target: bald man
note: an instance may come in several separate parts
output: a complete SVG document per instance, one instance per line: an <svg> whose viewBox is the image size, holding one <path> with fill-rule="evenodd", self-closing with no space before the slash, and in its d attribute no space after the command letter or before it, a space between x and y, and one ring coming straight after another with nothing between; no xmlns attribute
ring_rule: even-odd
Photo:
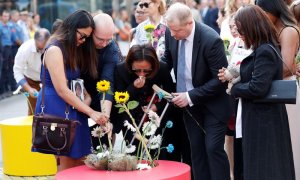
<svg viewBox="0 0 300 180"><path fill-rule="evenodd" d="M97 53L98 65L97 69L98 71L98 78L94 79L87 74L82 74L82 79L83 77L86 89L91 96L92 99L91 106L94 110L101 111L101 105L100 101L102 101L102 94L99 94L96 88L96 83L101 80L105 80L109 81L112 92L114 91L114 71L116 64L120 61L122 57L119 49L116 43L113 39L113 34L115 30L114 27L114 23L111 17L108 14L102 13L94 16L95 30L92 36L95 45L97 49ZM107 94L105 95L104 106L105 112L109 118L110 117L111 107L112 107L113 95ZM96 148L99 143L97 138L93 140L93 147ZM94 128L92 125L91 130Z"/></svg>

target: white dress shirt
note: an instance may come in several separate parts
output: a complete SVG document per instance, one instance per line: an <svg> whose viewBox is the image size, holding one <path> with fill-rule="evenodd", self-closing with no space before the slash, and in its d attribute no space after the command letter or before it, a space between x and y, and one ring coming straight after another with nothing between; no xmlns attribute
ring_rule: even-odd
<svg viewBox="0 0 300 180"><path fill-rule="evenodd" d="M26 81L24 76L28 77L34 81L40 81L41 60L41 53L37 51L36 44L35 46L35 41L32 39L27 41L20 46L16 55L13 69L14 73L14 77L17 83L22 86Z"/></svg>

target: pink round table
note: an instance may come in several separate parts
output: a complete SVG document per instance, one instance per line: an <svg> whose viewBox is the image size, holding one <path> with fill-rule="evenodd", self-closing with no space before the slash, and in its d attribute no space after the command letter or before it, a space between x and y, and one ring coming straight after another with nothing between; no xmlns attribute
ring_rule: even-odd
<svg viewBox="0 0 300 180"><path fill-rule="evenodd" d="M158 166L149 170L123 171L109 171L95 170L91 169L84 165L68 169L57 173L55 177L56 180L92 180L97 179L122 180L132 180L136 179L149 180L158 180L162 179L167 180L191 180L190 167L183 163L171 161L160 160Z"/></svg>

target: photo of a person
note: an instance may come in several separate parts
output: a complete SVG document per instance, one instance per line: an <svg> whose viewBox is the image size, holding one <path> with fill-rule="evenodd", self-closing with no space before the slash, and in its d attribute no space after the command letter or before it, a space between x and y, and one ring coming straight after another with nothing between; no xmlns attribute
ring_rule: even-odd
<svg viewBox="0 0 300 180"><path fill-rule="evenodd" d="M72 83L72 90L77 97L82 101L84 100L84 92L83 81L79 79L77 80L73 80Z"/></svg>

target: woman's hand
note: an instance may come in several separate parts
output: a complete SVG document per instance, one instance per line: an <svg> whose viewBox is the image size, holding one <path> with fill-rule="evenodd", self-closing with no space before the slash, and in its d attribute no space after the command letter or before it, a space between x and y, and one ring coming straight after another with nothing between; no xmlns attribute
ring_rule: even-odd
<svg viewBox="0 0 300 180"><path fill-rule="evenodd" d="M146 77L142 76L141 76L135 80L134 83L134 87L139 88L141 88L145 85Z"/></svg>
<svg viewBox="0 0 300 180"><path fill-rule="evenodd" d="M110 117L107 117L104 113L96 111L94 111L89 115L91 119L95 121L97 124L101 125L101 126L106 124L108 122L109 118Z"/></svg>
<svg viewBox="0 0 300 180"><path fill-rule="evenodd" d="M219 70L218 76L220 81L224 83L224 81L225 83L227 79L225 77L225 72L226 68L222 67L224 68L220 69Z"/></svg>

